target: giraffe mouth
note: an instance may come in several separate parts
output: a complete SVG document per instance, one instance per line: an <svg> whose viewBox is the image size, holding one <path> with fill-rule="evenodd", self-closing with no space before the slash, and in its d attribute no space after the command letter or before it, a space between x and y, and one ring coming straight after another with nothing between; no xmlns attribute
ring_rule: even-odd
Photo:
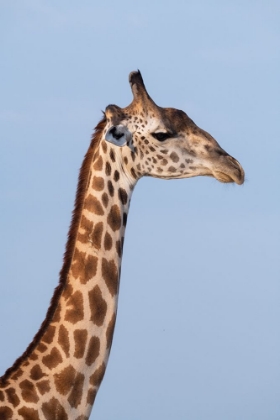
<svg viewBox="0 0 280 420"><path fill-rule="evenodd" d="M234 182L239 185L243 185L245 177L245 173L242 167L238 161L232 157L228 155L224 157L222 164L217 165L217 168L214 168L212 175L219 181L223 183L230 183Z"/></svg>

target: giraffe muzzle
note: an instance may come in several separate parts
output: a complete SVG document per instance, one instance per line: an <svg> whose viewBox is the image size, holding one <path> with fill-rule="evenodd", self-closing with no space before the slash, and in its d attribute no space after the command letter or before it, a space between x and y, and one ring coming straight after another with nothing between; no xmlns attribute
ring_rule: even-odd
<svg viewBox="0 0 280 420"><path fill-rule="evenodd" d="M213 171L213 176L219 181L223 183L230 183L234 182L239 185L243 185L245 177L245 173L241 165L236 159L229 155L222 157L222 162L219 162L219 164Z"/></svg>

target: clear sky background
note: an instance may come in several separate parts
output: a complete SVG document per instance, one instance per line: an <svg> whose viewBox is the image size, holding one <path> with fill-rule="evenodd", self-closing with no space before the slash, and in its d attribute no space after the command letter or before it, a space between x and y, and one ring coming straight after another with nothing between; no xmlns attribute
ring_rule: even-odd
<svg viewBox="0 0 280 420"><path fill-rule="evenodd" d="M150 419L171 420L280 420L280 267L279 178L280 133L279 122L280 4L278 0L202 0L80 1L14 0L0 3L1 62L0 123L0 236L1 273L0 292L0 369L1 375L25 349L43 320L54 288L57 284L75 193L78 170L89 143L92 131L109 102L125 107L132 99L128 78L129 71L140 69L149 93L157 104L184 109L198 125L211 133L225 150L241 162L246 172L245 186L223 185L210 178L169 181L142 179L137 186L132 200L124 251L118 318L109 365L90 418L102 420L137 420Z"/></svg>

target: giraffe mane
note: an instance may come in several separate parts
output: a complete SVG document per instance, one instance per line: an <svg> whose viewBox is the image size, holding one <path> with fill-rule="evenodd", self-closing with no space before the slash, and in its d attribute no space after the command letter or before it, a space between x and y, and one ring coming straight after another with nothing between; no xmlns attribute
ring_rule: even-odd
<svg viewBox="0 0 280 420"><path fill-rule="evenodd" d="M106 121L105 113L103 117L95 128L89 148L84 158L79 174L78 185L76 193L75 203L70 226L64 255L62 268L59 277L59 284L55 289L45 318L38 331L23 354L15 360L14 364L9 368L6 371L2 377L0 377L0 383L4 384L13 373L19 368L21 364L31 353L35 348L44 334L48 326L52 319L59 300L65 286L75 246L75 241L82 211L83 201L85 195L91 163L95 152L100 142L102 133L105 127Z"/></svg>

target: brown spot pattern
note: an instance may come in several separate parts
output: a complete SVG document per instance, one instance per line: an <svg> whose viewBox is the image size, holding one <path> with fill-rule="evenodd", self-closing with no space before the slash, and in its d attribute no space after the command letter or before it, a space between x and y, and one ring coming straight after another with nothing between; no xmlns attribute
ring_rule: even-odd
<svg viewBox="0 0 280 420"><path fill-rule="evenodd" d="M98 199L92 195L88 195L88 196L85 201L84 206L84 208L93 213L97 215L104 215L104 211L102 206Z"/></svg>
<svg viewBox="0 0 280 420"><path fill-rule="evenodd" d="M126 190L122 188L120 188L118 192L118 193L120 200L124 206L127 203L128 197Z"/></svg>
<svg viewBox="0 0 280 420"><path fill-rule="evenodd" d="M4 401L5 398L4 395L3 391L0 390L0 401Z"/></svg>
<svg viewBox="0 0 280 420"><path fill-rule="evenodd" d="M42 379L42 377L46 376L46 374L44 374L40 366L38 365L34 365L31 370L30 373L30 378L35 381Z"/></svg>
<svg viewBox="0 0 280 420"><path fill-rule="evenodd" d="M174 152L173 151L170 155L171 160L176 163L177 162L179 161L179 156Z"/></svg>
<svg viewBox="0 0 280 420"><path fill-rule="evenodd" d="M97 257L89 255L86 260L85 262L84 271L85 272L81 273L80 278L81 283L84 284L88 282L90 280L96 275L97 269L98 260Z"/></svg>
<svg viewBox="0 0 280 420"><path fill-rule="evenodd" d="M96 175L93 179L92 186L92 188L96 190L97 191L102 191L104 188L104 179L101 177L96 177Z"/></svg>
<svg viewBox="0 0 280 420"><path fill-rule="evenodd" d="M23 380L19 385L22 391L21 392L22 398L27 402L37 403L39 400L39 398L37 392L33 383L32 382L28 380Z"/></svg>
<svg viewBox="0 0 280 420"><path fill-rule="evenodd" d="M39 343L37 347L37 350L42 353L46 351L47 350L47 346L45 344L41 343Z"/></svg>
<svg viewBox="0 0 280 420"><path fill-rule="evenodd" d="M89 220L83 215L81 219L81 228L83 228L89 235L92 231L93 227L93 222ZM103 180L102 177L101 179Z"/></svg>
<svg viewBox="0 0 280 420"><path fill-rule="evenodd" d="M98 391L92 388L90 388L87 395L87 403L91 405L93 405L97 392Z"/></svg>
<svg viewBox="0 0 280 420"><path fill-rule="evenodd" d="M66 283L63 293L63 298L64 296L65 300L67 300L70 298L73 293L73 287L68 283L67 285ZM78 255L79 251L77 249L75 252L74 259L76 255L76 252Z"/></svg>
<svg viewBox="0 0 280 420"><path fill-rule="evenodd" d="M12 420L13 414L12 410L8 407L0 407L0 419L3 420L10 420L10 419Z"/></svg>
<svg viewBox="0 0 280 420"><path fill-rule="evenodd" d="M93 168L98 171L101 171L103 167L103 161L102 156L99 156L95 163L94 162Z"/></svg>
<svg viewBox="0 0 280 420"><path fill-rule="evenodd" d="M107 251L111 249L112 247L112 239L111 235L107 232L106 232L104 240L104 247L106 251L107 249Z"/></svg>
<svg viewBox="0 0 280 420"><path fill-rule="evenodd" d="M90 306L91 316L90 320L94 322L96 325L100 326L103 324L106 314L107 308L107 304L105 300L103 299L101 289L97 285L90 291L89 292L89 302Z"/></svg>
<svg viewBox="0 0 280 420"><path fill-rule="evenodd" d="M122 254L122 243L119 239L117 242L116 240L116 250L119 257L121 258Z"/></svg>
<svg viewBox="0 0 280 420"><path fill-rule="evenodd" d="M50 391L50 385L48 380L43 380L41 381L36 383L36 386L40 394L43 395L48 392Z"/></svg>
<svg viewBox="0 0 280 420"><path fill-rule="evenodd" d="M58 343L61 347L66 356L69 357L70 344L69 337L69 333L65 327L63 326L65 325L61 325L59 329L58 339Z"/></svg>
<svg viewBox="0 0 280 420"><path fill-rule="evenodd" d="M62 362L63 360L60 353L57 348L53 348L50 353L50 354L43 357L42 360L43 364L49 368L50 369L55 368L58 364Z"/></svg>
<svg viewBox="0 0 280 420"><path fill-rule="evenodd" d="M49 325L47 330L43 336L42 339L42 341L47 343L50 344L51 344L54 338L56 328L54 326L50 325Z"/></svg>
<svg viewBox="0 0 280 420"><path fill-rule="evenodd" d="M11 377L11 379L16 380L21 376L22 376L23 372L22 369L19 368ZM1 401L1 396L0 399Z"/></svg>
<svg viewBox="0 0 280 420"><path fill-rule="evenodd" d="M74 257L73 258L74 262L72 265L72 275L73 275L75 279L77 279L81 273L84 267L85 255L86 255L85 252L81 252L76 248L74 253ZM65 295L65 291L63 294L66 299L73 293L73 290L71 286L70 286L72 290L70 292L68 295Z"/></svg>
<svg viewBox="0 0 280 420"><path fill-rule="evenodd" d="M103 224L102 222L98 222L94 227L94 229L92 235L92 244L96 249L100 249L101 247L101 242L103 230Z"/></svg>
<svg viewBox="0 0 280 420"><path fill-rule="evenodd" d="M84 376L82 373L78 373L76 376L72 389L68 398L68 401L71 406L75 408L77 408L80 403L81 403L83 390Z"/></svg>
<svg viewBox="0 0 280 420"><path fill-rule="evenodd" d="M119 207L117 205L113 205L110 210L109 214L108 215L108 223L111 228L114 232L120 229L121 225L121 216Z"/></svg>
<svg viewBox="0 0 280 420"><path fill-rule="evenodd" d="M105 154L107 151L107 144L104 140L101 144L102 146L102 148Z"/></svg>
<svg viewBox="0 0 280 420"><path fill-rule="evenodd" d="M82 293L80 291L76 291L69 299L66 305L72 307L68 309L67 310L65 316L65 320L70 322L74 324L83 319L84 318L83 297Z"/></svg>
<svg viewBox="0 0 280 420"><path fill-rule="evenodd" d="M38 359L38 355L34 352L30 355L30 360L34 361Z"/></svg>
<svg viewBox="0 0 280 420"><path fill-rule="evenodd" d="M23 420L40 420L39 416L38 411L32 408L24 407L23 407L18 410L18 414L22 416ZM2 420L2 416L1 419Z"/></svg>
<svg viewBox="0 0 280 420"><path fill-rule="evenodd" d="M109 155L113 163L114 161L115 163L115 153L113 149L110 149L110 154Z"/></svg>
<svg viewBox="0 0 280 420"><path fill-rule="evenodd" d="M56 418L60 420L68 420L68 416L64 408L63 407L56 398L52 397L51 400L42 404L42 410L46 420L54 420L54 415L56 415Z"/></svg>
<svg viewBox="0 0 280 420"><path fill-rule="evenodd" d="M103 378L105 373L106 367L105 363L103 362L95 372L91 375L90 380L90 384L96 387L98 387L100 384Z"/></svg>
<svg viewBox="0 0 280 420"><path fill-rule="evenodd" d="M79 232L77 236L77 241L82 243L85 244L89 242L89 236L87 232L85 233L81 233Z"/></svg>
<svg viewBox="0 0 280 420"><path fill-rule="evenodd" d="M74 257L74 263L72 266L72 273L75 279L79 277L82 284L85 284L96 275L97 265L98 262L97 257L93 256L88 256L86 259L86 253L82 252L80 252L76 249Z"/></svg>
<svg viewBox="0 0 280 420"><path fill-rule="evenodd" d="M107 208L109 200L108 195L107 193L103 193L101 198L102 200L102 202L106 208Z"/></svg>
<svg viewBox="0 0 280 420"><path fill-rule="evenodd" d="M110 292L112 296L116 296L118 289L118 272L117 267L113 259L109 261L103 257L102 262L102 275Z"/></svg>
<svg viewBox="0 0 280 420"><path fill-rule="evenodd" d="M56 389L59 393L63 395L67 395L70 391L72 388L76 374L76 371L73 366L70 365L57 374L54 375L54 381Z"/></svg>
<svg viewBox="0 0 280 420"><path fill-rule="evenodd" d="M110 349L112 344L113 337L115 325L116 319L116 314L114 313L109 323L106 333L107 345L107 349Z"/></svg>
<svg viewBox="0 0 280 420"><path fill-rule="evenodd" d="M10 403L15 407L17 407L19 405L20 401L16 393L14 388L10 388L6 389L7 398Z"/></svg>
<svg viewBox="0 0 280 420"><path fill-rule="evenodd" d="M131 174L135 180L136 178L137 180L137 175L134 169L135 168L131 168Z"/></svg>
<svg viewBox="0 0 280 420"><path fill-rule="evenodd" d="M75 346L74 357L77 358L82 358L84 355L85 350L87 341L87 337L88 335L87 330L83 329L78 329L74 331L74 336Z"/></svg>
<svg viewBox="0 0 280 420"><path fill-rule="evenodd" d="M111 174L111 169L112 171L111 164L108 162L106 162L105 167L105 172L107 176L110 176Z"/></svg>
<svg viewBox="0 0 280 420"><path fill-rule="evenodd" d="M88 366L90 366L94 363L98 356L100 351L100 341L98 337L94 336L90 338L90 340L86 358L85 361Z"/></svg>
<svg viewBox="0 0 280 420"><path fill-rule="evenodd" d="M60 320L61 308L59 302L58 304L54 314L52 321L55 323L55 322L59 322Z"/></svg>
<svg viewBox="0 0 280 420"><path fill-rule="evenodd" d="M109 180L107 186L108 184L108 188L109 194L112 198L114 194L114 188L112 183L111 180Z"/></svg>

